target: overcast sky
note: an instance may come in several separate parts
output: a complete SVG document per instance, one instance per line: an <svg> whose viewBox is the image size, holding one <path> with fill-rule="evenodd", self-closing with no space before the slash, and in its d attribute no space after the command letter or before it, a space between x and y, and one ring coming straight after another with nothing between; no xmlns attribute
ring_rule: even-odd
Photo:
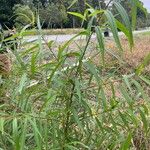
<svg viewBox="0 0 150 150"><path fill-rule="evenodd" d="M141 0L144 4L145 8L147 8L150 13L150 0Z"/></svg>

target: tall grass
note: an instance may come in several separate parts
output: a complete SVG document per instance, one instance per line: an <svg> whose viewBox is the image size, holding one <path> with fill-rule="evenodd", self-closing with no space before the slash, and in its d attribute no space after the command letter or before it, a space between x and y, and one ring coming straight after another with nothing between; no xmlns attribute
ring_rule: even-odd
<svg viewBox="0 0 150 150"><path fill-rule="evenodd" d="M54 50L52 41L43 44L43 36L40 34L37 41L31 43L21 40L18 48L12 54L13 62L12 71L8 78L1 76L0 81L0 98L1 102L0 107L0 148L4 150L26 150L30 149L39 150L76 150L80 149L99 150L126 150L133 149L146 150L150 149L149 106L149 94L145 89L144 83L150 85L149 79L142 75L142 71L138 68L136 72L134 71L127 74L116 75L117 67L113 70L107 66L105 56L109 51L105 46L105 41L103 37L101 28L107 23L113 34L118 52L119 61L122 59L123 49L117 31L117 27L120 27L127 37L131 48L133 47L133 38L132 31L128 17L124 9L119 3L115 3L116 7L121 15L125 23L117 22L111 12L107 10L102 11L92 10L89 17L91 17L87 29L77 35L69 41L60 45ZM93 31L90 30L95 27L97 38L97 55L99 55L100 64L98 66L93 63L92 58L97 56L85 57L89 50L89 45ZM78 51L72 51L69 46L74 40L74 38L82 35L86 36L86 44L82 47L77 44ZM97 15L101 17L105 15L107 21L101 26L93 26L93 20ZM40 23L38 20L38 32L41 33ZM19 37L22 36L22 32L17 34Z"/></svg>

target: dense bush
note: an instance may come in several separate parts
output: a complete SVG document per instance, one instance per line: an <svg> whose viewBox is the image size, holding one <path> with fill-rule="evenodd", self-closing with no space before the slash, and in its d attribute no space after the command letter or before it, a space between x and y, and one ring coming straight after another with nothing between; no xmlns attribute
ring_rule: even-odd
<svg viewBox="0 0 150 150"><path fill-rule="evenodd" d="M118 2L114 2L115 7L123 20L123 23L117 21L109 10L95 10L92 8L88 9L85 13L89 20L88 27L84 31L77 35L69 41L65 43L57 45L52 40L43 44L43 36L39 35L38 41L28 42L24 40L20 40L20 46L12 53L13 66L8 78L5 76L1 76L0 81L0 148L5 150L9 149L22 150L32 149L37 150L60 150L76 150L80 149L99 150L127 150L132 149L149 150L150 146L149 97L146 85L150 85L148 77L143 76L143 71L149 61L149 56L147 56L142 64L135 70L128 70L125 72L121 71L121 66L127 65L123 59L123 50L117 30L118 27L125 34L131 50L134 44L131 24L128 16L125 10ZM105 46L105 40L101 32L107 26L112 31L117 50L113 51ZM90 43L93 33L90 28L95 28L97 42L95 48L97 53L91 56L87 56L90 50L94 51L91 47ZM85 46L81 46L78 42L74 42L76 46L73 51L70 47L76 36L86 36ZM93 24L94 18L98 19L105 18L105 22L99 26ZM83 19L86 20L84 15L77 13L70 13ZM38 32L41 33L41 28L39 18L38 21ZM94 57L99 57L96 65L93 61ZM113 61L111 62L104 56L109 55ZM18 35L20 38L23 34L24 28ZM133 23L136 19L133 17Z"/></svg>

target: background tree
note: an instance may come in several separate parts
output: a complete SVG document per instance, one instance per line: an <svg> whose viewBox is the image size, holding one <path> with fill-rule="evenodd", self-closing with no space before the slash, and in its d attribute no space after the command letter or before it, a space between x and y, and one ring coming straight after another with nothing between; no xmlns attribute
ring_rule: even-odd
<svg viewBox="0 0 150 150"><path fill-rule="evenodd" d="M48 4L45 8L44 10L43 7L39 9L40 11L39 10L40 15L40 19L42 23L42 26L45 28L51 28L49 27L53 28L52 27L54 28L59 27L63 28L63 23L64 23L68 20L66 8L65 9L64 5L59 5L58 3L54 4L55 3L52 3Z"/></svg>
<svg viewBox="0 0 150 150"><path fill-rule="evenodd" d="M17 7L13 7L18 4L20 5L23 12L27 15L28 13L27 13L22 9L31 10L28 12L32 12L31 11L35 14L37 12L39 12L40 19L44 28L65 28L80 27L81 25L81 21L79 18L67 14L67 11L76 12L80 12L82 15L84 12L88 7L86 3L90 4L93 8L98 9L104 9L106 6L106 2L109 2L106 0L76 0L76 3L70 7L72 0L1 0L0 3L0 23L4 24L9 27L11 27L17 24L18 27L18 19L18 18L14 19L13 14L17 13L16 12L15 8L20 9ZM148 24L147 19L144 13L139 9L138 10L137 19L137 23L138 27L144 27ZM120 0L120 2L127 11L129 15L130 17L131 15L131 8L130 0ZM116 11L113 7L114 11L113 9L114 14L116 14ZM121 20L121 18L117 16L117 19ZM28 8L23 8L26 6L28 6ZM26 25L26 19L23 24L25 23ZM29 14L29 18L30 18L30 14ZM23 20L21 19L19 19L19 20Z"/></svg>
<svg viewBox="0 0 150 150"><path fill-rule="evenodd" d="M0 21L2 24L4 28L5 26L5 25L9 27L10 28L13 26L14 22L12 18L13 11L13 7L17 4L22 4L22 0L0 0Z"/></svg>
<svg viewBox="0 0 150 150"><path fill-rule="evenodd" d="M78 8L80 13L84 13L86 7L85 6L85 0L78 0Z"/></svg>
<svg viewBox="0 0 150 150"><path fill-rule="evenodd" d="M18 4L19 5L15 5L13 9L14 11L15 21L14 19L15 23L15 26L20 29L22 27L29 24L32 26L34 26L35 20L35 16L34 12L30 9L30 7L26 5L22 5Z"/></svg>
<svg viewBox="0 0 150 150"><path fill-rule="evenodd" d="M149 26L150 28L150 12L147 16L147 24L146 22L148 28Z"/></svg>

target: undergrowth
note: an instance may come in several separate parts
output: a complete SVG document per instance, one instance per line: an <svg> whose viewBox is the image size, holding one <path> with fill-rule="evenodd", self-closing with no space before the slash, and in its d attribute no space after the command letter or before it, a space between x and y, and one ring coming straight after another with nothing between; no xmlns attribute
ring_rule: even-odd
<svg viewBox="0 0 150 150"><path fill-rule="evenodd" d="M86 149L93 150L130 150L128 149L146 150L150 150L150 112L149 93L146 88L150 85L150 81L147 76L144 76L144 69L148 64L149 60L149 56L145 57L144 61L132 70L121 71L119 67L125 65L123 58L124 53L117 31L117 27L125 33L131 49L133 48L133 36L130 22L126 12L118 2L113 2L125 23L117 22L109 10L95 10L91 8L87 11L91 11L90 20L87 29L86 29L67 42L58 46L54 51L53 47L53 40L43 44L43 37L40 33L38 40L31 43L21 39L25 28L14 36L19 37L18 41L19 45L17 49L11 53L12 65L12 70L7 77L1 75L0 82L0 148L3 150L56 150L82 150ZM116 45L116 52L106 47L101 29L107 24L113 34ZM97 53L87 57L88 50L91 48L90 43L93 32L90 28L95 28L97 44L96 47ZM76 42L77 51L71 51L69 47L76 37L81 35L86 36L86 42L83 47ZM97 17L105 16L105 21L101 26L93 25L93 21ZM112 65L112 60L106 59L108 54L113 60L119 63ZM41 33L40 23L38 20L38 32ZM99 56L98 64L92 61ZM83 16L76 13L71 13L80 17L84 20Z"/></svg>

